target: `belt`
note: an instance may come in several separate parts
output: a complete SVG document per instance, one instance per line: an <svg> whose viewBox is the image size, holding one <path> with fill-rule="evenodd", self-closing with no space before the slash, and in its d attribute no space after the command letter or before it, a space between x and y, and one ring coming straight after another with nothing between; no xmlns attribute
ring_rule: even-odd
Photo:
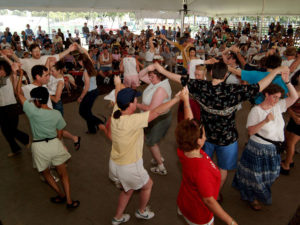
<svg viewBox="0 0 300 225"><path fill-rule="evenodd" d="M33 140L33 142L41 142L46 141L47 142L56 138L57 137L52 137L54 138L47 138L39 140Z"/></svg>

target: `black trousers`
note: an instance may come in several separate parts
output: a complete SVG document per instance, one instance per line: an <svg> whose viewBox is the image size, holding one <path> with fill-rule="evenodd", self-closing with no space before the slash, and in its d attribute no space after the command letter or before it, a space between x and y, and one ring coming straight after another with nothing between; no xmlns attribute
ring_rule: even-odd
<svg viewBox="0 0 300 225"><path fill-rule="evenodd" d="M81 102L79 108L79 112L81 116L81 117L85 119L88 127L88 132L91 133L96 133L98 125L101 124L103 124L103 121L97 117L92 114L92 109L94 102L98 96L99 95L99 91L98 89L94 89L96 90L89 91L85 96Z"/></svg>
<svg viewBox="0 0 300 225"><path fill-rule="evenodd" d="M19 117L17 104L11 104L13 105L4 106L0 107L0 124L2 132L9 144L12 152L15 153L21 150L21 148L16 141L16 139L22 143L22 144L27 145L29 142L29 136L25 133L17 129L19 120Z"/></svg>

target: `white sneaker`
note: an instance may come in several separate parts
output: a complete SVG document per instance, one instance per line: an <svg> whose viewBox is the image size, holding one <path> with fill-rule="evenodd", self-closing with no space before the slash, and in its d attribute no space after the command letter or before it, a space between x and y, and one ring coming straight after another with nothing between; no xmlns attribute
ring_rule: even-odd
<svg viewBox="0 0 300 225"><path fill-rule="evenodd" d="M155 167L150 168L150 171L156 174L163 175L167 175L167 171L165 167L161 169L157 166Z"/></svg>
<svg viewBox="0 0 300 225"><path fill-rule="evenodd" d="M151 163L153 166L157 166L158 165L157 161L153 158L151 159ZM162 162L164 163L164 161L165 161L163 157L161 157Z"/></svg>
<svg viewBox="0 0 300 225"><path fill-rule="evenodd" d="M130 215L128 214L123 214L121 218L119 219L113 218L112 221L112 225L118 225L122 223L124 223L128 221L129 221L130 217Z"/></svg>
<svg viewBox="0 0 300 225"><path fill-rule="evenodd" d="M155 214L153 213L155 212L150 211L150 210L147 206L143 213L142 213L138 210L135 212L135 216L140 219L144 219L147 220L153 218Z"/></svg>

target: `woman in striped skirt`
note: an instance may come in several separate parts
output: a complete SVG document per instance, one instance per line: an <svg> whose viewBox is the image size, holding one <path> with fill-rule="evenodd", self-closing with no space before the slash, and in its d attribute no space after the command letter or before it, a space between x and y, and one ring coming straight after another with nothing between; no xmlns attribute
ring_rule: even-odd
<svg viewBox="0 0 300 225"><path fill-rule="evenodd" d="M282 88L277 85L272 84L264 90L265 100L259 105L252 108L248 116L247 122L247 126L250 137L249 141L241 157L233 182L233 187L237 188L240 192L242 200L247 200L253 210L260 210L261 208L260 202L266 204L272 204L271 186L279 175L280 169L280 154L277 153L277 149L275 143L284 141L284 121L282 115L297 99L298 97L297 93L294 88L290 83L288 79L288 74L283 74L282 78L287 85L290 94L287 98L280 100L284 92Z"/></svg>

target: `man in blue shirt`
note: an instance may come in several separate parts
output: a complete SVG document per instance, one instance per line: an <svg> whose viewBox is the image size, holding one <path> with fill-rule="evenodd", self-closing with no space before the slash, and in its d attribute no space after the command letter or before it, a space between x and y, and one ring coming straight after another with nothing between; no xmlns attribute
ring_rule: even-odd
<svg viewBox="0 0 300 225"><path fill-rule="evenodd" d="M280 57L276 55L271 55L267 57L266 62L267 71L266 72L256 71L252 70L254 71L241 70L233 68L229 66L228 69L231 72L239 76L240 76L242 81L246 81L250 84L254 84L257 83L265 77L276 68L280 66L282 61ZM283 88L285 92L285 96L283 97L287 97L288 89L285 83L282 79L280 75L277 75L271 83L276 84ZM256 96L255 100L255 104L259 104L264 101L264 97L262 93L260 93Z"/></svg>

